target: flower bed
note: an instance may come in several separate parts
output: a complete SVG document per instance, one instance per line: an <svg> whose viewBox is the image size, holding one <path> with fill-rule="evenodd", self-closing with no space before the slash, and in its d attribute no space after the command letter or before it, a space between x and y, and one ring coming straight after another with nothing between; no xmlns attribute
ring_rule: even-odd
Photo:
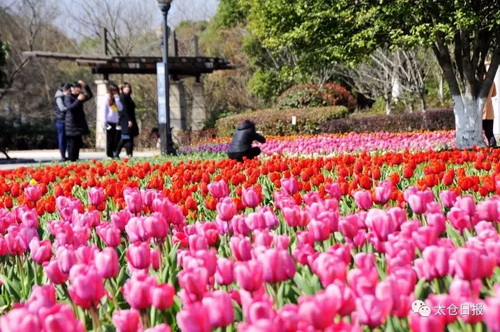
<svg viewBox="0 0 500 332"><path fill-rule="evenodd" d="M397 152L406 150L415 151L420 151L432 149L449 149L454 146L455 132L449 131L434 132L387 133L377 133L361 134L355 133L327 135L297 136L278 137L274 136L268 137L266 144L255 144L261 147L263 153L269 155L275 154L298 155L326 155L353 152L361 152L365 151L374 152ZM220 153L225 153L231 140L228 138L223 139L211 140L198 145L182 147L179 151L183 154L190 154L203 152Z"/></svg>
<svg viewBox="0 0 500 332"><path fill-rule="evenodd" d="M358 331L377 328L389 331L480 331L499 331L500 313L500 177L499 150L480 149L469 151L390 152L374 155L366 152L319 158L273 157L238 164L230 160L185 161L175 165L168 161L163 164L113 162L48 166L38 169L21 168L13 171L1 171L0 186L0 295L0 330L5 331L82 331L86 329L128 331L207 331L218 328L246 331Z"/></svg>

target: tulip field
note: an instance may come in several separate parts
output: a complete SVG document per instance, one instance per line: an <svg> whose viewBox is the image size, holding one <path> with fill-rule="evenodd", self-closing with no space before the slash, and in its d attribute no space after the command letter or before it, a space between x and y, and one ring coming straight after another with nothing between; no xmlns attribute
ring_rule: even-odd
<svg viewBox="0 0 500 332"><path fill-rule="evenodd" d="M243 331L254 332L331 331L500 332L500 149L454 150L452 132L435 133L305 136L271 139L261 147L263 153L259 158L239 163L222 157L225 141L213 141L183 150L187 155L176 159L97 161L0 171L0 331L152 331ZM207 158L194 157L202 151Z"/></svg>

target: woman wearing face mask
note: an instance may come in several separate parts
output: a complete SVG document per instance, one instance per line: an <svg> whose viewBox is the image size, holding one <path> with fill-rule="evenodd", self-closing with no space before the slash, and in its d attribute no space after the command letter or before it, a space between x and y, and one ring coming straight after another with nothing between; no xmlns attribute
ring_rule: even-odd
<svg viewBox="0 0 500 332"><path fill-rule="evenodd" d="M120 99L123 106L122 110L119 114L119 123L121 127L121 139L119 143L114 156L118 158L122 148L125 147L126 151L128 157L132 157L133 153L134 143L134 137L139 135L139 131L136 119L135 110L136 106L131 96L132 92L132 88L130 84L125 82L121 88L122 92L120 96Z"/></svg>
<svg viewBox="0 0 500 332"><path fill-rule="evenodd" d="M119 123L119 114L122 110L122 104L120 100L119 90L117 85L113 82L109 82L107 86L107 97L103 103L100 108L100 112L103 112L105 114L106 122L106 154L108 158L113 158L115 152L121 135L121 129Z"/></svg>

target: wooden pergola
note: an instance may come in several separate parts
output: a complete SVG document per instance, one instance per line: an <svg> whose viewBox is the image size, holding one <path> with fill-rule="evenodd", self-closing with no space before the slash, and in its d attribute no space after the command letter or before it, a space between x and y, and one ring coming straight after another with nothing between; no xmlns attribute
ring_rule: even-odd
<svg viewBox="0 0 500 332"><path fill-rule="evenodd" d="M75 62L80 66L86 66L91 68L93 74L102 74L106 80L110 74L156 74L156 64L163 61L161 56L114 56L92 55L85 55L61 53L35 51L33 52L22 52L26 56L31 57L52 59L62 61L70 61ZM196 77L198 81L202 74L208 74L218 70L226 70L235 69L235 67L230 65L229 61L221 58L196 56L192 57L182 56L168 57L169 73L174 80L190 77Z"/></svg>

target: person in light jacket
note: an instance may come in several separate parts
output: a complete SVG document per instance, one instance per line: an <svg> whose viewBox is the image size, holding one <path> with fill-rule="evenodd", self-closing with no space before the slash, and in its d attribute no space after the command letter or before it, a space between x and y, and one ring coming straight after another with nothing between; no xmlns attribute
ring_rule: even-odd
<svg viewBox="0 0 500 332"><path fill-rule="evenodd" d="M114 157L114 152L116 151L121 134L121 128L119 124L119 114L122 110L122 104L120 98L118 86L114 82L109 82L107 86L107 97L104 101L100 108L99 112L104 113L106 121L106 153L107 157L112 158Z"/></svg>
<svg viewBox="0 0 500 332"><path fill-rule="evenodd" d="M492 98L496 96L496 90L495 83L493 83L485 103L483 110L483 129L488 142L488 146L492 147L496 147L497 143L493 131L494 118L494 114L493 103Z"/></svg>
<svg viewBox="0 0 500 332"><path fill-rule="evenodd" d="M72 84L71 89L71 93L65 96L64 103L67 109L65 116L65 129L68 148L68 159L71 161L75 161L79 159L79 153L82 146L83 148L83 141L82 137L90 133L86 118L84 111L84 103L91 99L93 96L89 86L83 81L79 81ZM82 87L85 90L82 94Z"/></svg>
<svg viewBox="0 0 500 332"><path fill-rule="evenodd" d="M257 156L261 153L261 149L258 147L252 147L252 142L255 140L261 143L265 143L266 141L265 137L256 132L255 126L254 122L249 120L245 120L242 124L238 126L233 136L232 141L229 147L228 152L228 156L230 159L234 159L241 162L245 156L248 159L252 159Z"/></svg>

